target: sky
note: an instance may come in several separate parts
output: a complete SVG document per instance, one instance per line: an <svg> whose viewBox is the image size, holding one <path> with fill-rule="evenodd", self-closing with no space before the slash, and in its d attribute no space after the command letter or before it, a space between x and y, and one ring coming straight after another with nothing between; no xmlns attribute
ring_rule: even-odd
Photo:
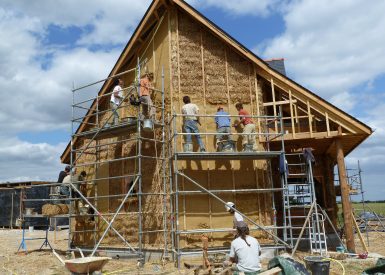
<svg viewBox="0 0 385 275"><path fill-rule="evenodd" d="M71 132L71 107L72 97L71 88L104 78L108 75L149 5L151 1L123 0L84 0L80 2L73 0L36 0L32 1L12 0L1 0L0 6L0 91L2 98L0 102L0 182L31 180L55 180L63 166L60 162L60 156L69 140ZM374 134L345 158L347 166L355 169L360 161L366 198L374 200L385 199L385 120L382 113L385 109L385 19L383 15L385 1L379 0L366 1L358 0L319 1L315 0L241 0L233 1L211 0L189 0L190 4L245 46L264 59L283 57L289 77L373 128Z"/></svg>

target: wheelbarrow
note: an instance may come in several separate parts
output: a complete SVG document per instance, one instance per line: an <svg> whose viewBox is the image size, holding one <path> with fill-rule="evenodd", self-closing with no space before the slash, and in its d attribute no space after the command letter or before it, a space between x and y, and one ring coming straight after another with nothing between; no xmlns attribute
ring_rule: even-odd
<svg viewBox="0 0 385 275"><path fill-rule="evenodd" d="M91 274L95 271L101 271L104 266L111 258L109 257L84 257L84 256L80 248L78 248L82 257L68 260L62 260L60 256L58 255L54 249L52 250L54 255L58 258L61 263L73 274Z"/></svg>
<svg viewBox="0 0 385 275"><path fill-rule="evenodd" d="M112 258L106 257L86 257L82 258L79 258L67 260L64 261L65 265L66 268L70 271L76 274L80 273L81 274L85 273L86 274L92 274L92 272L102 270L103 266Z"/></svg>

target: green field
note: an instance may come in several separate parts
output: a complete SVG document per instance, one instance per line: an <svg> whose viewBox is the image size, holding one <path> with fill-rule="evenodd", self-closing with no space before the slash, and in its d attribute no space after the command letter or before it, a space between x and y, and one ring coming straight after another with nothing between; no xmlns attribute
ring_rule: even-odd
<svg viewBox="0 0 385 275"><path fill-rule="evenodd" d="M371 202L369 203L365 203L365 211L371 212L373 211L378 215L384 216L385 218L385 204L384 202L378 203ZM358 203L354 202L352 203L352 207L355 211L355 214L358 214L362 212L363 207L362 203ZM341 217L342 211L342 205L343 204L339 203L337 204L339 209L338 214L338 220L341 224L342 222L342 215Z"/></svg>

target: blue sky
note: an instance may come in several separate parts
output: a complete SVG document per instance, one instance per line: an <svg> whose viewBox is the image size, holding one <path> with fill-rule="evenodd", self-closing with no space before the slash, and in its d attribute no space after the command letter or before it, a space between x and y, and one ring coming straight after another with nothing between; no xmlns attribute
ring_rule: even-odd
<svg viewBox="0 0 385 275"><path fill-rule="evenodd" d="M60 0L56 1L42 0L31 1L5 0L0 3L0 72L0 91L4 97L0 109L0 181L37 180L55 180L62 166L58 159L70 138L71 87L103 78L109 73L151 1L122 0L108 1L98 0L81 2L86 9L79 8L77 1ZM235 1L205 0L207 1L192 0L188 2L233 37L263 58L285 57L287 74L294 80L371 126L376 133L346 158L347 165L354 167L359 159L364 172L363 176L367 197L371 199L385 199L385 121L382 115L385 105L385 20L382 14L385 7L384 1L314 1L241 0Z"/></svg>

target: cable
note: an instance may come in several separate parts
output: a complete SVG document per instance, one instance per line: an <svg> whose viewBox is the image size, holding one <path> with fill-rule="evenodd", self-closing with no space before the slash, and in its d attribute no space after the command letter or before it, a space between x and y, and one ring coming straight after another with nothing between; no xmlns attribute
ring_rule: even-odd
<svg viewBox="0 0 385 275"><path fill-rule="evenodd" d="M328 260L338 263L341 267L343 272L342 275L345 275L345 269L341 262L337 260L330 258L325 258L323 259L324 261Z"/></svg>

